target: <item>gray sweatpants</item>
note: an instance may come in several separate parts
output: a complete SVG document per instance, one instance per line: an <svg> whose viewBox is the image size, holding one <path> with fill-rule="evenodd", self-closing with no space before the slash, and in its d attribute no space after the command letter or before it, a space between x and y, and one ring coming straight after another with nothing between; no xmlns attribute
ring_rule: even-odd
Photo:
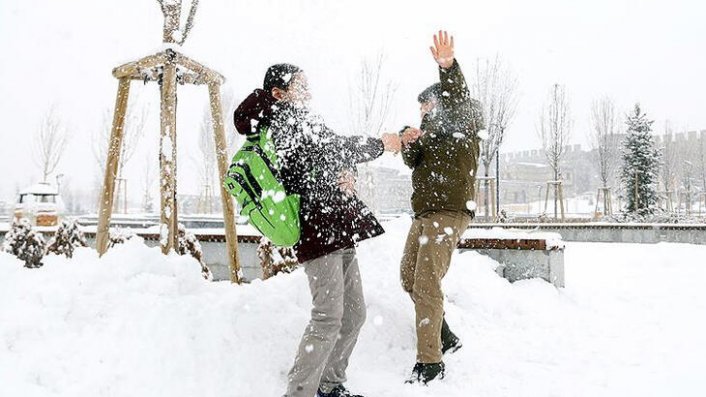
<svg viewBox="0 0 706 397"><path fill-rule="evenodd" d="M349 358L356 344L359 332L365 320L366 311L359 269L355 249L345 249L302 264L308 277L313 305L310 322L303 335L293 367L290 372L286 397L314 397L318 388L327 393L346 381L346 374Z"/></svg>

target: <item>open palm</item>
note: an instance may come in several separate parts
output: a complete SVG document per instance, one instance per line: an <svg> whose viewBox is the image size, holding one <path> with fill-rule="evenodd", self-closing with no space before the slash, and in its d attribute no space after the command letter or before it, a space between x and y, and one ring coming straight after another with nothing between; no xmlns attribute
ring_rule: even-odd
<svg viewBox="0 0 706 397"><path fill-rule="evenodd" d="M454 40L453 36L449 36L447 31L440 31L434 35L434 46L431 46L430 49L435 60L442 68L448 68L452 66L455 58L454 51Z"/></svg>

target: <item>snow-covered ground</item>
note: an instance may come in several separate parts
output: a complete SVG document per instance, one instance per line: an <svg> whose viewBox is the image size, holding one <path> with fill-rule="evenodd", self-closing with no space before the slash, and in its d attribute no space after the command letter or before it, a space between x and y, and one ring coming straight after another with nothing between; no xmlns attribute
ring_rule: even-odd
<svg viewBox="0 0 706 397"><path fill-rule="evenodd" d="M348 387L373 397L474 396L706 396L706 293L704 288L706 247L674 244L643 245L568 243L566 250L567 287L561 291L542 281L531 280L510 284L493 273L494 261L472 252L457 255L444 285L448 295L447 318L466 346L447 360L447 380L427 387L402 385L414 362L414 329L412 304L398 286L398 266L408 219L387 222L388 234L360 246L360 262L367 294L368 319L351 362ZM303 271L243 286L203 281L197 263L188 258L166 257L134 240L98 259L93 251L84 248L71 262L53 256L42 269L26 270L12 257L0 253L0 396L231 396L281 396L299 338L308 319L309 295Z"/></svg>

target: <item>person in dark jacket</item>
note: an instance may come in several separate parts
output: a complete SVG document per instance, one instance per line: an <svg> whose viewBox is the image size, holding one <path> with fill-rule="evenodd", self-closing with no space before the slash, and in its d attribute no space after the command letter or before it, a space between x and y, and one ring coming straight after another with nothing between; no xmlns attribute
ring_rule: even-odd
<svg viewBox="0 0 706 397"><path fill-rule="evenodd" d="M278 175L288 193L300 195L301 238L294 248L308 278L313 302L311 320L302 338L294 365L289 374L287 397L328 397L351 396L344 386L349 358L353 350L366 315L365 306L355 247L358 242L385 233L372 213L356 195L354 189L354 172L357 164L373 160L383 154L384 150L399 152L401 144L398 134L384 134L382 139L337 135L307 106L310 97L306 76L298 67L288 64L279 64L268 68L261 91L256 89L235 111L235 123L239 132L246 135L258 134L264 126L272 138L277 156Z"/></svg>
<svg viewBox="0 0 706 397"><path fill-rule="evenodd" d="M449 38L448 33L440 31L434 38L434 45L430 50L439 67L440 81L422 92L418 99L421 106L422 120L420 129L406 127L401 134L403 143L403 160L413 171L412 178L413 192L411 201L415 217L408 236L401 263L401 279L404 290L411 295L415 305L417 338L417 361L409 382L425 383L444 376L443 354L460 348L460 341L449 328L444 318L442 280L448 270L452 255L462 234L467 228L474 214L474 187L479 155L479 130L484 128L480 103L472 99L459 65L455 59L453 37Z"/></svg>

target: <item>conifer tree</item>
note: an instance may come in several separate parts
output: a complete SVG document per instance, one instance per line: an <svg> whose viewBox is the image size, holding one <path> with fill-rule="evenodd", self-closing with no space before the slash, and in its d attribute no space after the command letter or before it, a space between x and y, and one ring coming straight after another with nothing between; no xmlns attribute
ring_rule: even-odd
<svg viewBox="0 0 706 397"><path fill-rule="evenodd" d="M656 147L652 133L653 120L648 120L646 114L642 112L640 105L636 104L633 111L627 115L627 134L622 151L622 157L623 163L621 175L621 180L627 202L627 212L642 216L654 213L657 200L656 188L657 188L660 157L660 152Z"/></svg>

